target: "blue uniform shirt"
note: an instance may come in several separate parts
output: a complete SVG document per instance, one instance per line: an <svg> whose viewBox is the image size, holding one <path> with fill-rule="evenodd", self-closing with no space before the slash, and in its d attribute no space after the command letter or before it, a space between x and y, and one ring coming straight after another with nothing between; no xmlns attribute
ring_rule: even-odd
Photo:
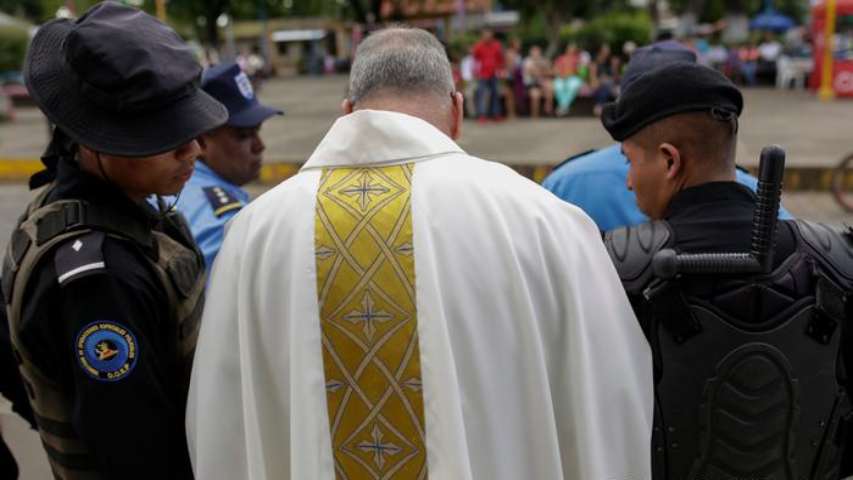
<svg viewBox="0 0 853 480"><path fill-rule="evenodd" d="M561 199L576 205L587 213L595 222L601 231L607 231L624 226L631 226L647 222L648 218L638 208L634 192L628 190L626 184L629 167L627 159L621 152L621 144L611 146L573 159L556 168L543 182L543 186ZM755 192L758 179L738 169L736 180ZM782 207L778 218L785 220L794 218Z"/></svg>
<svg viewBox="0 0 853 480"><path fill-rule="evenodd" d="M208 273L222 244L225 223L250 201L249 194L239 187L223 179L202 161L196 161L195 166L195 171L184 187L176 206L186 218L190 226L194 238L203 254Z"/></svg>

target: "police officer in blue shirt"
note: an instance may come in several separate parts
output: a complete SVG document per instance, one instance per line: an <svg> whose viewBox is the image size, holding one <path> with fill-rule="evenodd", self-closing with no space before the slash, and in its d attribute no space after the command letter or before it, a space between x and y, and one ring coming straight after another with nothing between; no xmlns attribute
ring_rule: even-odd
<svg viewBox="0 0 853 480"><path fill-rule="evenodd" d="M635 194L625 186L629 167L627 159L621 152L621 144L616 144L596 151L586 152L570 158L558 166L543 182L543 186L562 199L580 207L595 221L601 231L609 231L619 227L639 225L649 220L638 208ZM696 62L696 54L675 41L667 40L638 49L633 55L622 80L622 90L644 73L655 67L678 62ZM757 186L757 178L738 168L736 180L754 191ZM780 219L792 219L785 209L780 209Z"/></svg>
<svg viewBox="0 0 853 480"><path fill-rule="evenodd" d="M249 195L240 186L258 178L265 146L259 135L262 123L273 115L282 115L282 111L259 103L249 79L236 63L228 63L212 67L203 72L202 89L227 107L229 118L225 125L204 134L198 139L203 151L195 165L195 171L182 192L176 206L188 220L193 236L203 254L208 272L222 243L225 223L249 202Z"/></svg>

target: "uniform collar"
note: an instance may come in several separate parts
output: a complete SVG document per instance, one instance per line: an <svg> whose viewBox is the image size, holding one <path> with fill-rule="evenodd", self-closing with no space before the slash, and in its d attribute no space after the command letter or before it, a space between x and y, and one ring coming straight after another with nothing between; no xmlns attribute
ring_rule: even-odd
<svg viewBox="0 0 853 480"><path fill-rule="evenodd" d="M452 139L424 120L398 112L370 110L360 110L341 117L336 121L303 167L304 170L329 167L380 165L426 160L444 154L465 152Z"/></svg>
<svg viewBox="0 0 853 480"><path fill-rule="evenodd" d="M670 202L666 218L676 217L683 214L691 215L691 210L716 203L739 204L752 208L756 201L756 196L750 189L736 182L710 182L685 189L677 193Z"/></svg>
<svg viewBox="0 0 853 480"><path fill-rule="evenodd" d="M124 192L114 185L84 171L73 160L62 158L57 165L56 185L49 200L72 199L83 200L97 205L106 206L125 216L142 223L150 228L159 223L159 214L146 202L137 202L129 198Z"/></svg>

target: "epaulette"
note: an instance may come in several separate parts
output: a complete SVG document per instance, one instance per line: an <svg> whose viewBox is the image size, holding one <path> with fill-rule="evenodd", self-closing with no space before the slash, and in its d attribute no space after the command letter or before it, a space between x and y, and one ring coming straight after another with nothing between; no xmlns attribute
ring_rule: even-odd
<svg viewBox="0 0 853 480"><path fill-rule="evenodd" d="M606 233L604 239L607 252L608 252L626 291L630 294L640 294L653 278L652 259L658 251L670 245L673 236L667 223L663 221L655 221L631 227L623 227Z"/></svg>
<svg viewBox="0 0 853 480"><path fill-rule="evenodd" d="M70 281L106 269L106 265L103 253L103 243L106 233L99 231L91 231L82 235L73 237L60 244L56 250L54 258L55 267L58 283L63 286Z"/></svg>
<svg viewBox="0 0 853 480"><path fill-rule="evenodd" d="M849 226L844 229L798 219L795 224L800 235L808 248L812 252L822 268L841 284L849 288L853 287L853 230Z"/></svg>
<svg viewBox="0 0 853 480"><path fill-rule="evenodd" d="M203 190L212 209L215 216L218 218L228 212L241 209L244 206L242 202L224 188L217 186L210 187L204 187Z"/></svg>
<svg viewBox="0 0 853 480"><path fill-rule="evenodd" d="M566 159L553 167L552 171L556 170L566 164L570 162L579 158L584 157L590 154L597 152L598 150L594 149L590 149L571 156Z"/></svg>

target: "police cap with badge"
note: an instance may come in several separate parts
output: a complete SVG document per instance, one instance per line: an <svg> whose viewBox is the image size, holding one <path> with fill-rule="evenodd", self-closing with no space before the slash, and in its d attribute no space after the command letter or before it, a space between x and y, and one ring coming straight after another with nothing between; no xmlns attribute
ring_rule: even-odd
<svg viewBox="0 0 853 480"><path fill-rule="evenodd" d="M228 111L228 119L225 125L241 128L246 128L258 126L271 116L284 114L281 110L264 105L259 102L255 94L250 80L235 62L230 62L210 67L204 71L201 85L203 90L224 105Z"/></svg>
<svg viewBox="0 0 853 480"><path fill-rule="evenodd" d="M276 115L283 115L283 111L260 103L255 94L250 79L235 62L229 62L210 67L204 71L202 79L202 89L226 107L228 111L228 119L225 125L237 128L253 128L260 125L269 118ZM243 202L228 190L220 186L208 186L203 188L204 193L213 211L214 215L218 218L229 212L242 208Z"/></svg>

